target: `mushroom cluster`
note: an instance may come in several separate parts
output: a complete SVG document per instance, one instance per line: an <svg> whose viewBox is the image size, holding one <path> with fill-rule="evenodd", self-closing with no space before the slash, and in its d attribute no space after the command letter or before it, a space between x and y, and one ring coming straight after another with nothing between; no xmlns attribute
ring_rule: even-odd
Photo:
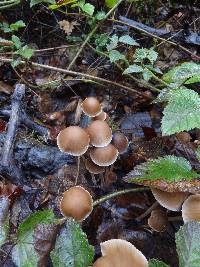
<svg viewBox="0 0 200 267"><path fill-rule="evenodd" d="M58 134L57 139L57 144L60 150L73 156L80 156L84 154L88 151L89 158L88 156L85 161L85 166L88 171L93 174L99 174L105 171L105 167L112 165L116 160L119 154L124 153L127 149L128 145L128 141L127 137L123 134L119 132L112 134L112 131L107 122L108 115L103 111L100 102L94 97L88 97L82 102L81 106L83 113L91 118L91 122L86 128L82 128L78 126L70 126L64 129Z"/></svg>

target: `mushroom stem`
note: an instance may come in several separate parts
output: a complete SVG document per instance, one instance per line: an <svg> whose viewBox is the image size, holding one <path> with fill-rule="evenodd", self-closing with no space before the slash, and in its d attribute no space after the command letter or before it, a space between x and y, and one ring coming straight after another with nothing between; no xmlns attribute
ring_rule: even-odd
<svg viewBox="0 0 200 267"><path fill-rule="evenodd" d="M156 208L160 205L159 204L156 200L145 212L136 218L136 221L140 222L141 221L147 216Z"/></svg>
<svg viewBox="0 0 200 267"><path fill-rule="evenodd" d="M94 207L112 198L116 197L120 195L129 193L134 192L139 192L148 191L151 189L147 187L140 187L138 188L125 189L123 190L114 192L104 196L98 199L93 202L93 207Z"/></svg>
<svg viewBox="0 0 200 267"><path fill-rule="evenodd" d="M77 172L75 181L75 185L77 185L79 175L80 171L80 156L78 156L77 159Z"/></svg>

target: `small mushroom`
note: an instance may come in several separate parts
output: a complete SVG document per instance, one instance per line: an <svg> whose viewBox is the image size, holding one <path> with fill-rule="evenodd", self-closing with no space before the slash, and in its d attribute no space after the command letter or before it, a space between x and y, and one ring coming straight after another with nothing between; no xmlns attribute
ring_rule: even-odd
<svg viewBox="0 0 200 267"><path fill-rule="evenodd" d="M90 139L86 131L78 126L71 126L64 129L58 134L57 139L57 144L59 148L61 151L69 154L75 156L79 156L84 154L87 150L89 146Z"/></svg>
<svg viewBox="0 0 200 267"><path fill-rule="evenodd" d="M108 120L108 114L106 112L102 111L101 113L93 118L95 120L102 120L103 121Z"/></svg>
<svg viewBox="0 0 200 267"><path fill-rule="evenodd" d="M168 222L168 218L166 212L160 209L156 209L151 212L151 216L148 219L148 224L151 228L153 230L157 232L164 232L166 229Z"/></svg>
<svg viewBox="0 0 200 267"><path fill-rule="evenodd" d="M104 172L105 170L105 168L97 165L90 159L86 159L85 162L85 166L88 171L93 174L99 174Z"/></svg>
<svg viewBox="0 0 200 267"><path fill-rule="evenodd" d="M94 263L93 267L148 267L148 262L145 256L133 245L129 242L125 240L119 239L112 239L99 244L101 245L101 249L102 257L101 257Z"/></svg>
<svg viewBox="0 0 200 267"><path fill-rule="evenodd" d="M168 192L164 191L154 188L151 189L151 190L155 198L161 206L162 206L169 210L174 211L178 211L180 210L183 203L186 198L188 197L189 193L185 192Z"/></svg>
<svg viewBox="0 0 200 267"><path fill-rule="evenodd" d="M195 194L197 195L190 195L184 202L182 206L182 216L184 223L186 223L192 221L200 221L200 194Z"/></svg>
<svg viewBox="0 0 200 267"><path fill-rule="evenodd" d="M80 222L87 218L89 216L93 209L93 202L92 197L89 192L82 187L80 186L74 186L64 192L63 197L61 200L60 205L60 209L63 216L68 217L74 218L75 220Z"/></svg>
<svg viewBox="0 0 200 267"><path fill-rule="evenodd" d="M90 138L90 142L93 146L98 147L102 147L106 146L111 142L112 138L112 131L108 124L104 121L96 120L97 121L93 121L86 129L87 132Z"/></svg>
<svg viewBox="0 0 200 267"><path fill-rule="evenodd" d="M90 151L90 155L91 159L96 165L101 166L109 166L113 164L116 160L118 156L118 150L111 144L107 145L109 146L93 148Z"/></svg>
<svg viewBox="0 0 200 267"><path fill-rule="evenodd" d="M113 137L112 142L115 147L116 147L120 154L121 154L125 153L128 147L128 140L126 136L123 133L117 132L113 134Z"/></svg>
<svg viewBox="0 0 200 267"><path fill-rule="evenodd" d="M94 97L90 97L86 98L82 103L81 106L84 113L90 117L94 117L98 115L102 112L102 108L100 102Z"/></svg>

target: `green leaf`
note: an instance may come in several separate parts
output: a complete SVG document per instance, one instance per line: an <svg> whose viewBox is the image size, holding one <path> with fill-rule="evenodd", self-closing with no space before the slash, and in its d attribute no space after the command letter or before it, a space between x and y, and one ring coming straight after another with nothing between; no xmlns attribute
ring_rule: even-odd
<svg viewBox="0 0 200 267"><path fill-rule="evenodd" d="M170 266L161 261L155 259L151 259L149 262L149 267L170 267Z"/></svg>
<svg viewBox="0 0 200 267"><path fill-rule="evenodd" d="M12 24L10 24L10 27L11 31L19 31L17 30L26 26L26 24L21 20L18 21Z"/></svg>
<svg viewBox="0 0 200 267"><path fill-rule="evenodd" d="M0 197L0 248L3 245L7 238L9 230L9 207L10 203L8 199L9 198L4 197Z"/></svg>
<svg viewBox="0 0 200 267"><path fill-rule="evenodd" d="M56 4L56 1L54 0L31 0L30 3L30 7L34 7L32 6L42 3L52 4Z"/></svg>
<svg viewBox="0 0 200 267"><path fill-rule="evenodd" d="M100 49L106 46L110 39L109 38L107 34L96 34L95 37L95 43L97 47L98 48Z"/></svg>
<svg viewBox="0 0 200 267"><path fill-rule="evenodd" d="M190 180L196 178L200 177L199 176L195 171L193 171L191 166L189 162L185 158L173 156L168 155L168 156L158 158L149 160L146 162L136 166L133 171L132 171L128 174L127 178L129 182L134 182L136 178L138 181L145 180L159 180L157 179L165 180L168 182L177 182L183 180Z"/></svg>
<svg viewBox="0 0 200 267"><path fill-rule="evenodd" d="M0 24L0 29L5 33L11 32L11 30L9 24L5 22L1 23Z"/></svg>
<svg viewBox="0 0 200 267"><path fill-rule="evenodd" d="M12 258L13 262L18 266L16 267L37 267L38 256L34 248L33 232L37 224L50 224L54 222L55 218L52 210L45 210L43 211L39 211L32 214L19 225L17 233L17 242L15 246L13 247L12 252Z"/></svg>
<svg viewBox="0 0 200 267"><path fill-rule="evenodd" d="M20 49L17 51L17 54L21 55L22 57L26 59L30 59L33 55L34 54L32 49L30 48L26 45L24 46Z"/></svg>
<svg viewBox="0 0 200 267"><path fill-rule="evenodd" d="M143 72L143 68L141 66L134 64L132 65L131 65L126 69L125 70L123 73L123 74L138 73Z"/></svg>
<svg viewBox="0 0 200 267"><path fill-rule="evenodd" d="M99 21L103 20L104 18L105 20L106 14L104 11L98 11L96 15L95 14L95 18Z"/></svg>
<svg viewBox="0 0 200 267"><path fill-rule="evenodd" d="M62 6L69 5L67 4L76 3L73 5L78 6L77 1L79 0L65 0L60 4L53 4L48 6L49 9L54 10L60 8Z"/></svg>
<svg viewBox="0 0 200 267"><path fill-rule="evenodd" d="M118 0L105 0L105 3L108 8L111 8L115 6L118 2Z"/></svg>
<svg viewBox="0 0 200 267"><path fill-rule="evenodd" d="M60 234L57 238L55 246L55 249L50 253L53 264L54 267L86 267L92 265L94 254L94 248L88 244L87 238L85 234L80 227L78 223L71 219L68 219L64 226L61 230Z"/></svg>
<svg viewBox="0 0 200 267"><path fill-rule="evenodd" d="M192 90L188 89L182 89L184 88L178 90L174 90L173 97L171 97L169 102L165 108L163 112L162 125L161 127L163 136L164 135L170 135L179 132L184 131L188 131L195 128L200 128L200 99L198 93Z"/></svg>
<svg viewBox="0 0 200 267"><path fill-rule="evenodd" d="M197 64L193 62L185 62L180 65L173 68L169 71L163 76L163 80L168 83L177 82L181 83L190 84L196 82L200 82L200 64Z"/></svg>
<svg viewBox="0 0 200 267"><path fill-rule="evenodd" d="M82 10L83 11L88 14L92 16L94 12L95 7L91 4L89 3L85 3L85 0L82 0L78 2L77 6L79 6Z"/></svg>
<svg viewBox="0 0 200 267"><path fill-rule="evenodd" d="M139 46L139 45L133 38L128 35L124 35L119 38L119 42L129 45L135 46Z"/></svg>
<svg viewBox="0 0 200 267"><path fill-rule="evenodd" d="M200 223L198 222L189 222L191 223L187 223L183 226L180 229L176 234L176 241L177 251L179 259L179 267L199 267L200 265Z"/></svg>
<svg viewBox="0 0 200 267"><path fill-rule="evenodd" d="M12 35L12 40L16 48L19 49L21 48L22 44L19 38L20 37L18 37L14 35Z"/></svg>
<svg viewBox="0 0 200 267"><path fill-rule="evenodd" d="M116 50L111 50L109 53L109 57L111 62L113 63L119 60L126 60L125 56L118 51Z"/></svg>
<svg viewBox="0 0 200 267"><path fill-rule="evenodd" d="M152 64L157 60L157 56L158 56L157 52L152 49L141 48L137 48L135 52L134 59L135 57L135 62L142 62L146 59L148 59L151 63Z"/></svg>
<svg viewBox="0 0 200 267"><path fill-rule="evenodd" d="M143 72L143 78L145 81L149 81L152 77L153 76L152 72L147 69L144 69Z"/></svg>
<svg viewBox="0 0 200 267"><path fill-rule="evenodd" d="M110 42L111 43L107 44L107 50L110 51L116 48L118 44L119 40L118 36L115 34L110 38Z"/></svg>

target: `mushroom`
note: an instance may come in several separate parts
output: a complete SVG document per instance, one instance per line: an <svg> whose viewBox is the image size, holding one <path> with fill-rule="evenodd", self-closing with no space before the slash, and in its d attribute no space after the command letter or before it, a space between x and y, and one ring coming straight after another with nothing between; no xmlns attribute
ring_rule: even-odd
<svg viewBox="0 0 200 267"><path fill-rule="evenodd" d="M101 166L109 166L113 164L116 160L118 156L118 150L111 144L108 145L104 147L92 148L90 151L90 155L91 159L96 165Z"/></svg>
<svg viewBox="0 0 200 267"><path fill-rule="evenodd" d="M89 216L93 209L93 202L92 197L89 192L82 187L80 186L74 186L64 192L63 197L61 200L60 205L60 209L63 216L68 217L74 218L76 221L80 222L87 218Z"/></svg>
<svg viewBox="0 0 200 267"><path fill-rule="evenodd" d="M182 216L184 223L192 221L200 221L200 194L195 194L197 195L192 195L187 198L184 202L182 206Z"/></svg>
<svg viewBox="0 0 200 267"><path fill-rule="evenodd" d="M93 174L99 174L104 172L105 170L105 168L97 165L90 159L86 159L85 162L85 166L88 171Z"/></svg>
<svg viewBox="0 0 200 267"><path fill-rule="evenodd" d="M86 129L87 132L90 138L90 142L93 146L98 147L102 147L106 146L111 142L112 138L112 131L108 124L104 121L96 120L97 121L93 121Z"/></svg>
<svg viewBox="0 0 200 267"><path fill-rule="evenodd" d="M148 267L148 262L145 256L133 245L129 242L125 240L119 239L112 239L99 244L101 245L101 249L102 257L101 257L94 263L93 267Z"/></svg>
<svg viewBox="0 0 200 267"><path fill-rule="evenodd" d="M81 106L84 113L90 117L94 117L98 115L102 112L102 108L100 102L94 97L90 97L86 98L82 103Z"/></svg>
<svg viewBox="0 0 200 267"><path fill-rule="evenodd" d="M148 219L148 224L151 228L153 230L157 232L164 232L166 230L168 222L168 218L166 212L160 209L156 209L151 212L151 216Z"/></svg>
<svg viewBox="0 0 200 267"><path fill-rule="evenodd" d="M112 142L115 147L116 147L120 154L123 154L125 151L126 153L126 151L128 147L128 141L127 137L123 134L119 132L115 132L113 135L113 137Z"/></svg>
<svg viewBox="0 0 200 267"><path fill-rule="evenodd" d="M189 193L185 192L168 192L164 191L154 188L151 189L151 190L155 198L161 206L162 206L169 210L174 211L178 211L180 210L183 203L186 198L188 197Z"/></svg>
<svg viewBox="0 0 200 267"><path fill-rule="evenodd" d="M106 112L102 111L101 113L93 118L95 120L102 120L103 121L108 120L108 114Z"/></svg>
<svg viewBox="0 0 200 267"><path fill-rule="evenodd" d="M90 139L86 131L78 126L71 126L64 129L58 134L57 139L57 144L59 148L61 151L69 154L75 156L80 156L84 154L87 150L89 146Z"/></svg>

